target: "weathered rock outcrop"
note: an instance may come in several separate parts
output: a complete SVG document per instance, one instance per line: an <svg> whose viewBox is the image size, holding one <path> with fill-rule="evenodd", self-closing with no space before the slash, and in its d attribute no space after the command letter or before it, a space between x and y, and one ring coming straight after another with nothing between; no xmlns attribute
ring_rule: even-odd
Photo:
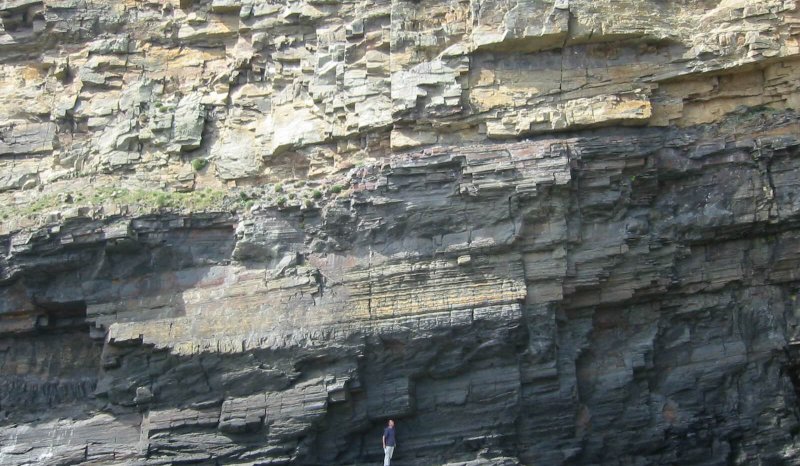
<svg viewBox="0 0 800 466"><path fill-rule="evenodd" d="M704 464L800 464L800 57L800 9L790 0L655 1L565 0L146 1L8 0L0 4L0 247L0 464L376 464L382 457L378 436L387 417L399 421L395 465Z"/></svg>

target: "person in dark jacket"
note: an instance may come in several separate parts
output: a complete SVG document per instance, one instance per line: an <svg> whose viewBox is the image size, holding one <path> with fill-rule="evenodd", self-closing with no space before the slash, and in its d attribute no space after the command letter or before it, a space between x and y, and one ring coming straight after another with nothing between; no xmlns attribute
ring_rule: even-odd
<svg viewBox="0 0 800 466"><path fill-rule="evenodd" d="M389 419L387 427L384 430L382 437L382 443L384 451L384 466L390 466L390 462L396 445L396 437L394 425L394 421Z"/></svg>

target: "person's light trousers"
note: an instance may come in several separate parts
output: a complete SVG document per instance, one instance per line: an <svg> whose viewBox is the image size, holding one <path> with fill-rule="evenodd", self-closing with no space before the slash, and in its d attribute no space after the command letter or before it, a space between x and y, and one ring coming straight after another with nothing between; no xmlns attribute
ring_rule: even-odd
<svg viewBox="0 0 800 466"><path fill-rule="evenodd" d="M384 459L384 466L390 466L390 462L395 448L394 446L388 446L384 447L384 449L385 454Z"/></svg>

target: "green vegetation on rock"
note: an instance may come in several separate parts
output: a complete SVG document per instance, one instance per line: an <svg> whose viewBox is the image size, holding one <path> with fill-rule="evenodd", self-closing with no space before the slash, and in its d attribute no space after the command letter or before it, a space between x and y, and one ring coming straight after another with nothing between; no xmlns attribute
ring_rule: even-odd
<svg viewBox="0 0 800 466"><path fill-rule="evenodd" d="M200 171L205 168L208 164L208 160L206 159L201 158L197 159L193 159L191 163L194 170L196 171Z"/></svg>
<svg viewBox="0 0 800 466"><path fill-rule="evenodd" d="M101 206L116 205L120 206L125 205L137 210L151 210L155 208L165 208L184 211L205 211L222 209L224 205L225 193L219 190L205 189L187 192L172 192L157 190L102 187L92 191L51 194L42 195L28 204L4 206L0 207L0 217L5 219L26 217L75 208L86 207L96 208Z"/></svg>

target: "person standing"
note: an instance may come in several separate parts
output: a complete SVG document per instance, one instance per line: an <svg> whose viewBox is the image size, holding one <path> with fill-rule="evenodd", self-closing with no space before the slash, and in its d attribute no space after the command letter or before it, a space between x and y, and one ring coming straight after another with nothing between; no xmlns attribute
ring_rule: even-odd
<svg viewBox="0 0 800 466"><path fill-rule="evenodd" d="M390 462L396 445L396 437L394 425L394 421L389 419L388 425L384 430L382 437L382 443L384 451L384 466L390 466Z"/></svg>

